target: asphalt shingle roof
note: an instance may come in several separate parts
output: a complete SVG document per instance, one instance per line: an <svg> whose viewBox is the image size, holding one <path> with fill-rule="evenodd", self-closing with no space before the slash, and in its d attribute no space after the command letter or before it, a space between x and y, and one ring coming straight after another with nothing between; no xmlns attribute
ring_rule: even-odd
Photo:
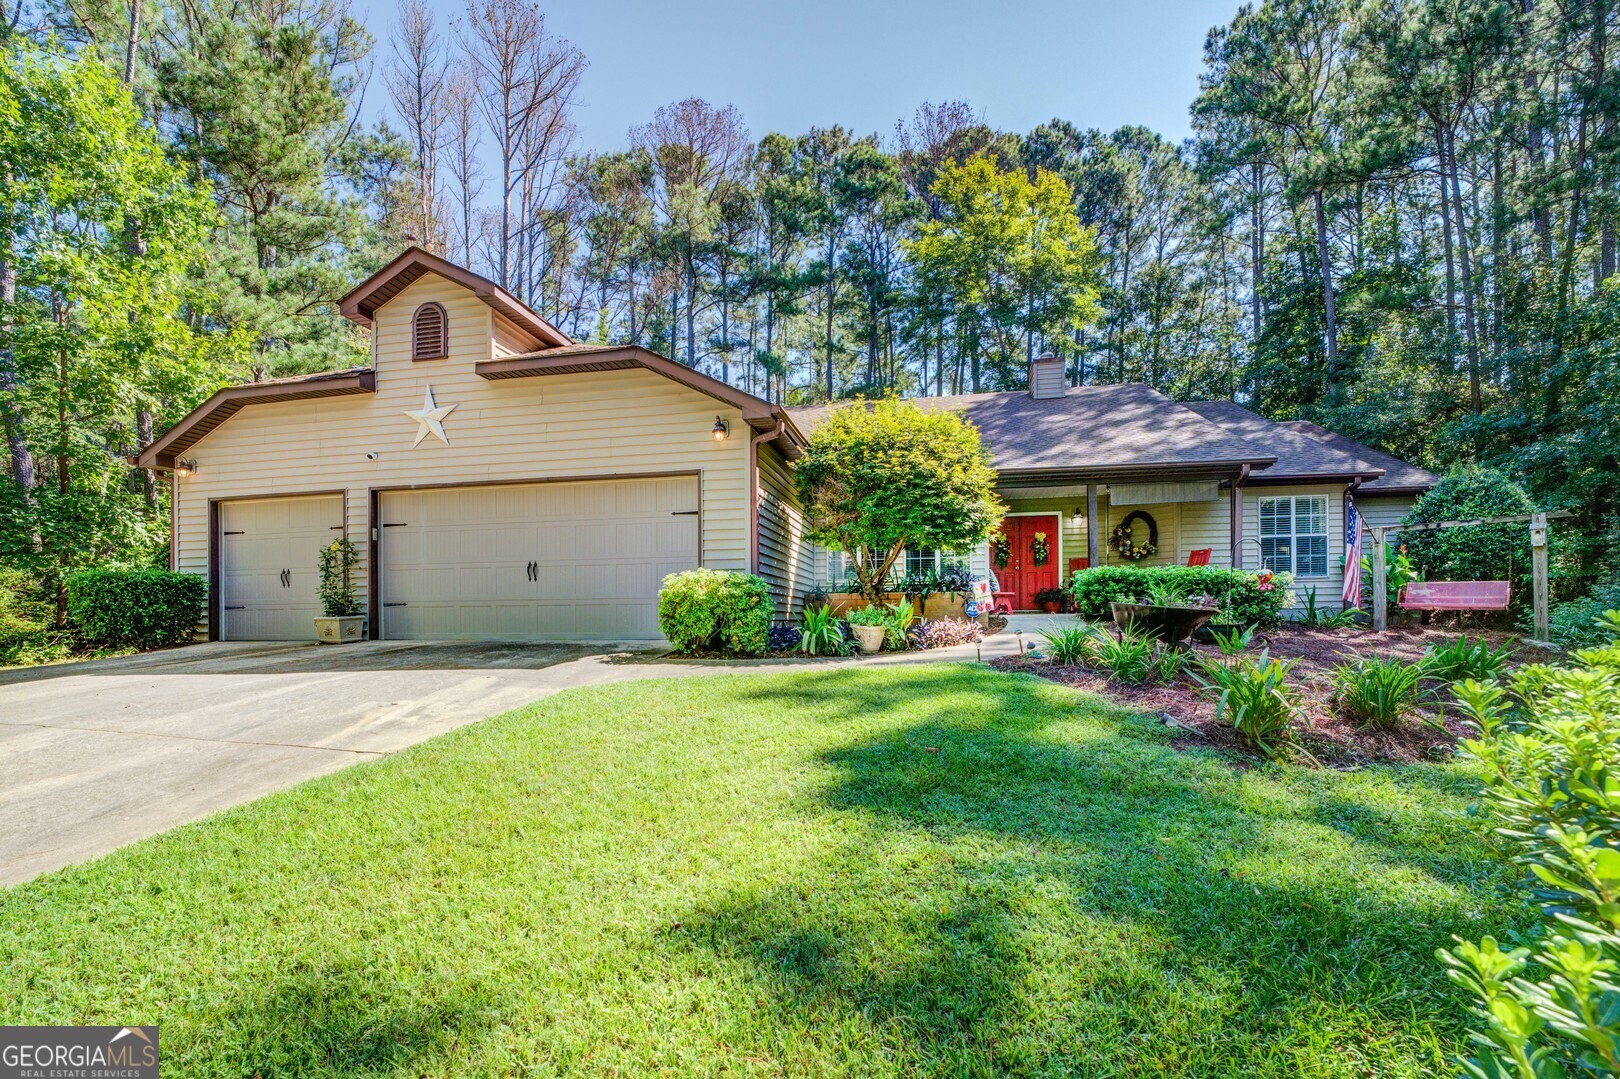
<svg viewBox="0 0 1620 1079"><path fill-rule="evenodd" d="M1360 491L1367 493L1424 492L1439 481L1439 476L1427 470L1328 430L1308 421L1297 420L1281 422L1278 426L1290 428L1342 451L1354 454L1370 464L1384 469L1384 475L1361 485Z"/></svg>
<svg viewBox="0 0 1620 1079"><path fill-rule="evenodd" d="M1277 459L1275 464L1255 476L1257 480L1268 483L1298 478L1362 476L1369 479L1380 475L1383 469L1349 448L1339 447L1285 424L1273 422L1231 401L1190 402L1186 407L1208 420L1245 437L1269 446Z"/></svg>
<svg viewBox="0 0 1620 1079"><path fill-rule="evenodd" d="M1106 470L1123 468L1213 466L1269 463L1276 455L1270 447L1242 432L1232 432L1143 384L1106 384L1071 388L1062 398L1034 399L1023 390L909 399L925 410L959 410L978 427L991 450L996 467L1003 472L1046 470ZM787 409L795 424L807 436L828 416L831 406L819 405Z"/></svg>

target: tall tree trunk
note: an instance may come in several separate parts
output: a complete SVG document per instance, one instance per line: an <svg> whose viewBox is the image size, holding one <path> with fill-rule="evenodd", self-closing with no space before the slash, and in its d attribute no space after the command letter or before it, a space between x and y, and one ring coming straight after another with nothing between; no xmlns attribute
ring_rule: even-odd
<svg viewBox="0 0 1620 1079"><path fill-rule="evenodd" d="M1453 128L1445 131L1447 169L1450 175L1451 191L1457 228L1458 250L1461 262L1463 318L1466 338L1470 407L1472 414L1479 415L1482 411L1482 394L1478 344L1474 312L1471 244L1467 230L1456 155L1455 132Z"/></svg>
<svg viewBox="0 0 1620 1079"><path fill-rule="evenodd" d="M0 302L6 314L0 321L0 424L7 439L13 481L26 499L32 502L32 492L37 483L34 460L24 428L24 418L21 409L13 343L15 327L10 318L16 299L16 268L10 256L10 244L13 234L9 204L0 199L0 205L6 205L5 231L0 241L0 283Z"/></svg>
<svg viewBox="0 0 1620 1079"><path fill-rule="evenodd" d="M1340 374L1339 367L1335 299L1323 193L1319 188L1314 194L1314 207L1316 227L1316 245L1323 292L1327 359L1327 375L1326 393L1329 404L1338 404Z"/></svg>

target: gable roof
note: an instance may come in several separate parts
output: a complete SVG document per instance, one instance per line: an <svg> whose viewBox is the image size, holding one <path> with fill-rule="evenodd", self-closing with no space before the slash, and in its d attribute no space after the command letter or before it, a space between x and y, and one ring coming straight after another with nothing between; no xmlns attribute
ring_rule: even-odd
<svg viewBox="0 0 1620 1079"><path fill-rule="evenodd" d="M1277 425L1292 429L1342 451L1352 453L1371 464L1384 469L1384 474L1373 481L1363 483L1357 491L1364 494L1419 494L1427 491L1440 481L1437 474L1304 420L1282 421Z"/></svg>
<svg viewBox="0 0 1620 1079"><path fill-rule="evenodd" d="M1027 474L1028 478L1088 477L1097 480L1159 470L1215 474L1235 472L1243 467L1266 468L1278 455L1264 442L1212 422L1144 384L1126 383L1074 387L1061 397L1037 399L1022 390L907 399L925 411L959 411L978 427L990 450L994 466L1004 474ZM818 405L787 410L807 434L827 418L834 406Z"/></svg>
<svg viewBox="0 0 1620 1079"><path fill-rule="evenodd" d="M565 334L494 282L416 246L412 246L357 286L339 300L339 309L343 316L362 325L371 326L377 310L419 278L429 273L437 274L464 287L530 335L542 346L567 346L573 343Z"/></svg>
<svg viewBox="0 0 1620 1079"><path fill-rule="evenodd" d="M220 389L133 457L139 467L165 469L173 467L178 456L246 405L368 393L375 391L375 373L369 366L275 379Z"/></svg>
<svg viewBox="0 0 1620 1079"><path fill-rule="evenodd" d="M1269 446L1276 455L1276 463L1263 473L1250 477L1249 484L1268 485L1306 480L1319 481L1373 480L1383 475L1385 470L1353 450L1355 444L1345 440L1348 446L1337 446L1287 425L1269 420L1231 401L1189 402L1186 407L1206 419L1234 433Z"/></svg>

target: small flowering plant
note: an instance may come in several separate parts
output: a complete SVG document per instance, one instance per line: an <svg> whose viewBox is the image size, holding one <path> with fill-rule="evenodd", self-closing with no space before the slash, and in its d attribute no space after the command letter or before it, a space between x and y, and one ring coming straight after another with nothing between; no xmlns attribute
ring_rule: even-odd
<svg viewBox="0 0 1620 1079"><path fill-rule="evenodd" d="M325 617L352 617L362 614L356 593L353 571L358 563L358 548L348 539L343 536L322 547L319 564L320 575L319 592Z"/></svg>

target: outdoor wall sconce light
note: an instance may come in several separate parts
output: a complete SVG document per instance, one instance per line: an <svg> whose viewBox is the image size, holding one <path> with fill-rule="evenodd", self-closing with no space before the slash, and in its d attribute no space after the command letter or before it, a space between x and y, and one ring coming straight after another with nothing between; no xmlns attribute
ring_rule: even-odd
<svg viewBox="0 0 1620 1079"><path fill-rule="evenodd" d="M724 418L717 416L711 432L712 436L715 441L723 441L729 436L729 424Z"/></svg>
<svg viewBox="0 0 1620 1079"><path fill-rule="evenodd" d="M1070 519L1070 528L1077 530L1082 528L1085 522L1085 512L1083 507L1077 507L1073 512Z"/></svg>
<svg viewBox="0 0 1620 1079"><path fill-rule="evenodd" d="M176 460L175 471L177 476L183 478L193 475L198 469L198 463L195 458L180 458Z"/></svg>

